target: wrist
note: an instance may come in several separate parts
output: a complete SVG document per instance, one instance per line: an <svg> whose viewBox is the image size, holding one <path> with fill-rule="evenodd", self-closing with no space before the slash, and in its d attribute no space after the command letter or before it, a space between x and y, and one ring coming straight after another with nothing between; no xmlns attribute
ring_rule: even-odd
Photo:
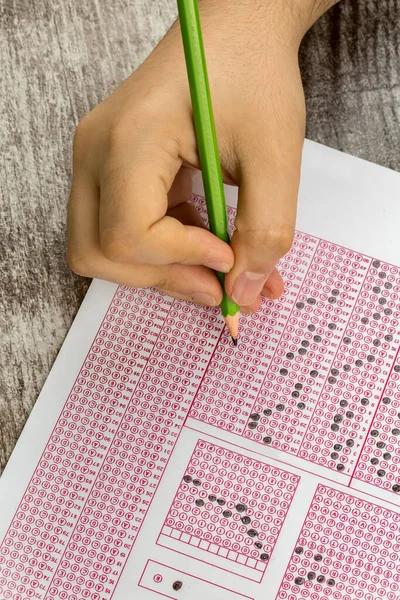
<svg viewBox="0 0 400 600"><path fill-rule="evenodd" d="M300 25L303 29L303 36L321 16L341 0L289 0L288 4L291 4L291 8L293 13L294 18L298 19ZM281 0L283 1L285 4L285 0Z"/></svg>
<svg viewBox="0 0 400 600"><path fill-rule="evenodd" d="M320 17L340 0L273 0L269 1L265 0L199 0L202 18L212 17L222 11L225 20L235 23L233 34L240 28L241 32L247 31L265 38L266 31L270 40L276 37L281 42L285 40L298 46L305 34Z"/></svg>

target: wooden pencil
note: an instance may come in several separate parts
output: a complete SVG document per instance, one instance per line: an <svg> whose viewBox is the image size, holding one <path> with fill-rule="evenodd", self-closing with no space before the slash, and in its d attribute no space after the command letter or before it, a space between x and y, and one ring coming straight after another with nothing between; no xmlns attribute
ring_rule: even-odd
<svg viewBox="0 0 400 600"><path fill-rule="evenodd" d="M204 48L197 0L177 0L182 37L192 105L193 116L200 162L202 172L209 224L211 232L226 243L230 243L222 172L218 148ZM224 273L216 273L222 286L223 292L223 299L220 308L234 344L237 345L240 311L240 307L229 298L224 288Z"/></svg>

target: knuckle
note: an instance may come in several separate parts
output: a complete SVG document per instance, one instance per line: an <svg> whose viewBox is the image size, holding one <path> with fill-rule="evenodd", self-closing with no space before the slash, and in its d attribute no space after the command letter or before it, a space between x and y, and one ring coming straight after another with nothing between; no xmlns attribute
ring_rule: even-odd
<svg viewBox="0 0 400 600"><path fill-rule="evenodd" d="M237 229L239 234L243 234L245 243L253 252L258 254L262 251L267 250L269 255L273 255L277 259L285 255L290 251L294 237L294 228L287 224L272 226L266 229L249 229L241 228L240 223L237 223Z"/></svg>
<svg viewBox="0 0 400 600"><path fill-rule="evenodd" d="M77 126L74 134L73 145L74 152L75 154L80 152L84 146L88 135L89 123L89 114L81 120Z"/></svg>
<svg viewBox="0 0 400 600"><path fill-rule="evenodd" d="M108 140L109 148L111 152L116 148L117 149L123 144L130 141L132 133L132 118L128 117L123 113L116 116L110 126L108 136Z"/></svg>
<svg viewBox="0 0 400 600"><path fill-rule="evenodd" d="M177 288L176 281L173 275L173 265L166 265L158 269L157 280L155 286L156 287L161 290L177 293Z"/></svg>
<svg viewBox="0 0 400 600"><path fill-rule="evenodd" d="M270 230L267 234L266 241L269 246L274 249L279 256L283 256L290 251L293 242L294 234L294 230L286 226L279 227L281 228Z"/></svg>
<svg viewBox="0 0 400 600"><path fill-rule="evenodd" d="M81 255L77 253L73 250L69 248L67 254L67 262L70 269L77 275L84 277L90 277L94 276L94 270L89 260Z"/></svg>
<svg viewBox="0 0 400 600"><path fill-rule="evenodd" d="M138 246L137 241L134 241L131 236L114 228L113 230L103 231L100 237L100 244L101 250L106 259L116 263L137 262L137 248Z"/></svg>

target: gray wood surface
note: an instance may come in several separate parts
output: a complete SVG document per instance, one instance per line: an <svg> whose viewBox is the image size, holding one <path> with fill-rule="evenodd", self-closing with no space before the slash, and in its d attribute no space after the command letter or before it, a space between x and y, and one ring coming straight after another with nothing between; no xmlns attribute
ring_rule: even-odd
<svg viewBox="0 0 400 600"><path fill-rule="evenodd" d="M71 141L77 122L142 62L173 21L176 13L174 0L0 0L0 394L0 470L4 467L82 300L89 282L70 273L65 260L65 220L71 173ZM396 0L345 0L323 17L307 36L301 49L301 64L305 84L308 110L307 134L309 138L389 167L400 170L400 3Z"/></svg>

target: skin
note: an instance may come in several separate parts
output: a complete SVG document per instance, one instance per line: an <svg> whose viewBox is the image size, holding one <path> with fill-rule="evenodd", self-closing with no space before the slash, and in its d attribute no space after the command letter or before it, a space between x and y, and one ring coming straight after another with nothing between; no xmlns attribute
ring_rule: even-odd
<svg viewBox="0 0 400 600"><path fill-rule="evenodd" d="M74 142L73 180L68 213L68 259L71 269L77 273L135 287L156 287L175 297L210 306L219 305L223 293L212 269L226 272L226 291L247 313L258 309L261 293L272 299L280 296L285 288L275 265L289 250L293 240L302 149L305 129L305 103L298 63L298 50L303 36L321 14L337 2L330 0L200 0L200 10L223 174L226 183L239 186L239 198L235 232L229 246L219 240L203 227L197 211L189 204L193 178L199 165L182 44L178 23L174 26L144 63L112 94L84 118L77 128Z"/></svg>

